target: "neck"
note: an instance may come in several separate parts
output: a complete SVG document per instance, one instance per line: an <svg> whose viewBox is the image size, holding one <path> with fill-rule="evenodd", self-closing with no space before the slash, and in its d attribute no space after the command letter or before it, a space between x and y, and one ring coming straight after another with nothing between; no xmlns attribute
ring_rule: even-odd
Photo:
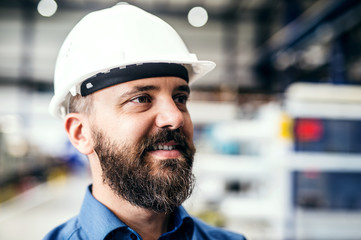
<svg viewBox="0 0 361 240"><path fill-rule="evenodd" d="M92 193L95 198L109 209L122 221L127 225L134 230L141 236L143 240L149 240L158 239L161 235L167 231L169 219L169 215L164 213L157 213L153 211L138 207L135 206L113 193L113 191L105 184L101 181L99 182L93 181L93 191Z"/></svg>

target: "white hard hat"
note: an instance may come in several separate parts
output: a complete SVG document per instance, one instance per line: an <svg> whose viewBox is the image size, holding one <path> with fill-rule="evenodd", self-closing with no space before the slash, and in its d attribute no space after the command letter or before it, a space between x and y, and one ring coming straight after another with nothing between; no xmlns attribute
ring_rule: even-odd
<svg viewBox="0 0 361 240"><path fill-rule="evenodd" d="M84 81L97 75L107 73L115 69L123 69L129 66L137 66L152 63L175 64L184 66L188 74L189 83L203 76L215 67L215 63L208 61L199 61L195 55L189 52L183 41L173 28L161 19L134 6L122 3L110 8L91 13L86 16L74 27L65 40L60 50L55 67L54 86L55 93L50 103L49 110L52 115L58 117L63 118L67 113L70 94L75 95L80 93L80 86Z"/></svg>

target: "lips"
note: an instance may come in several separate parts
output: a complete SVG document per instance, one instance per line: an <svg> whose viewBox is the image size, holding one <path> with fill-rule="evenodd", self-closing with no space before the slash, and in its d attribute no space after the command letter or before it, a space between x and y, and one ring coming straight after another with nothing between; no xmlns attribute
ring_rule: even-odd
<svg viewBox="0 0 361 240"><path fill-rule="evenodd" d="M149 150L149 153L158 157L167 158L177 158L181 156L181 153L178 148L179 146L176 142L172 141L171 142L165 143L160 143L152 145Z"/></svg>
<svg viewBox="0 0 361 240"><path fill-rule="evenodd" d="M166 145L158 144L151 147L152 152L153 151L160 150L164 150L168 151L171 150L175 150L176 148L176 146L174 145Z"/></svg>
<svg viewBox="0 0 361 240"><path fill-rule="evenodd" d="M190 148L187 143L187 139L185 135L179 129L173 130L167 129L163 129L153 135L146 137L141 145L140 152L144 155L148 154L154 157L164 159L179 158L188 155L193 148Z"/></svg>

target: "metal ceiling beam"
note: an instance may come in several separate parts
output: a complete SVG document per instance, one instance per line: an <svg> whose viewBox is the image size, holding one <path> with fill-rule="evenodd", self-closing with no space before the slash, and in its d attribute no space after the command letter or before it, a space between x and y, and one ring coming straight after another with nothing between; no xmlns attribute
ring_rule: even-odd
<svg viewBox="0 0 361 240"><path fill-rule="evenodd" d="M257 50L257 54L256 64L261 64L264 62L268 62L273 55L278 52L284 50L291 48L303 42L313 35L320 26L326 23L334 29L338 31L341 29L340 26L332 26L332 24L338 22L334 20L340 19L348 13L356 8L360 8L361 4L361 1L357 0L336 0L332 1L321 1L317 2L307 11L294 21L287 25L277 33L270 38L266 43ZM361 13L356 16L361 21Z"/></svg>

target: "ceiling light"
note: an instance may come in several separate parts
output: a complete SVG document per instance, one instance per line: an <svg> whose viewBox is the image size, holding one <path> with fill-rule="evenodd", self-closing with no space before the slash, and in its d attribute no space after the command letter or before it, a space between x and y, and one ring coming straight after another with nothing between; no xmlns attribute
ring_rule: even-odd
<svg viewBox="0 0 361 240"><path fill-rule="evenodd" d="M200 7L195 7L191 9L188 14L188 20L191 25L195 27L201 27L205 25L207 23L208 19L208 14L206 10L204 8Z"/></svg>
<svg viewBox="0 0 361 240"><path fill-rule="evenodd" d="M50 17L55 14L55 13L57 10L57 3L53 0L41 0L38 4L37 9L40 15L41 15L45 17Z"/></svg>

